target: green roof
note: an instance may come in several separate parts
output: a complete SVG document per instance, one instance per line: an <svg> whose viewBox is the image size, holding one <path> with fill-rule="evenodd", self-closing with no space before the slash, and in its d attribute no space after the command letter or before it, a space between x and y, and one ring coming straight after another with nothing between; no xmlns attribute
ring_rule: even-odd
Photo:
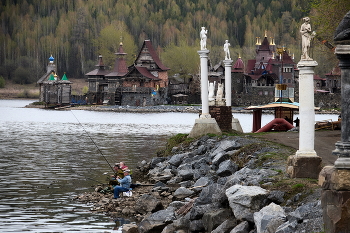
<svg viewBox="0 0 350 233"><path fill-rule="evenodd" d="M64 74L61 80L68 80L68 79L65 73Z"/></svg>
<svg viewBox="0 0 350 233"><path fill-rule="evenodd" d="M48 80L50 81L54 81L55 79L53 74L51 72L51 74Z"/></svg>

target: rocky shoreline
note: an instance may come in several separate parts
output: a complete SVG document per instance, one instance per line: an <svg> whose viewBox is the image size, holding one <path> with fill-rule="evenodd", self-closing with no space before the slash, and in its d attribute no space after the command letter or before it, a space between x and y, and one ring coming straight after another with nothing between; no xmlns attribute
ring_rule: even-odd
<svg viewBox="0 0 350 233"><path fill-rule="evenodd" d="M96 188L95 192L81 194L77 197L78 201L93 203L92 210L105 213L113 218L124 217L135 220L135 224L123 224L123 232L160 232L164 233L177 232L208 232L249 233L272 232L280 233L297 232L323 232L322 210L320 200L320 189L316 180L306 179L289 179L286 174L286 161L288 156L295 153L294 149L245 134L238 135L210 136L204 136L198 139L187 140L171 149L171 156L153 158L149 161L141 161L133 174L133 180L145 184L154 184L150 186L142 185L135 188L131 197L125 196L119 199L114 199L111 193L104 194L98 191L103 188Z"/></svg>
<svg viewBox="0 0 350 233"><path fill-rule="evenodd" d="M68 105L70 106L65 106L54 108L57 110L77 110L100 111L104 111L123 112L142 113L157 112L155 113L164 112L173 112L196 113L201 113L201 106L199 105L188 106L178 105L162 105L139 107L141 106L135 106L105 105ZM246 107L232 107L232 113L242 113L251 114L253 110L247 110ZM316 114L332 114L339 115L340 111L334 109L332 110L322 110L315 111ZM38 105L30 104L25 107L32 108L44 108L44 105ZM270 110L266 109L267 110L263 110L263 113L268 114L274 114L274 110ZM294 111L295 114L298 114L298 111Z"/></svg>

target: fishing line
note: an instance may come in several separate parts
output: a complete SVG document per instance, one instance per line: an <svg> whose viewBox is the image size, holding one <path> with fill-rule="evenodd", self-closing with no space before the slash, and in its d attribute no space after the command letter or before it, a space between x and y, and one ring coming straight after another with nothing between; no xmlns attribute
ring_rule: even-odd
<svg viewBox="0 0 350 233"><path fill-rule="evenodd" d="M113 168L106 158L103 154L102 152L97 145L90 135L85 129L84 127L78 119L73 112L73 111L70 110L70 111L76 119L85 132L93 143L98 150L99 152L103 157L108 164L111 169L113 172L113 173L115 172Z"/></svg>

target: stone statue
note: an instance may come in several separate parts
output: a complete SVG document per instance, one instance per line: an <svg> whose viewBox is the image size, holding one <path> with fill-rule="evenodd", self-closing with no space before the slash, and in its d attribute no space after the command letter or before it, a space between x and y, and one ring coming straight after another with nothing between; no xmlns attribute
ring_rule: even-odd
<svg viewBox="0 0 350 233"><path fill-rule="evenodd" d="M302 51L301 60L311 60L313 59L309 57L308 52L310 45L311 39L315 36L315 32L311 32L310 18L308 17L304 17L303 19L304 23L301 25L300 34L301 32L302 42Z"/></svg>
<svg viewBox="0 0 350 233"><path fill-rule="evenodd" d="M223 99L223 94L224 84L218 83L217 95L216 96L216 101L222 101Z"/></svg>
<svg viewBox="0 0 350 233"><path fill-rule="evenodd" d="M205 50L207 49L206 47L207 35L207 31L209 30L205 30L205 27L201 27L202 29L200 33L200 37L201 41L200 42L201 50Z"/></svg>
<svg viewBox="0 0 350 233"><path fill-rule="evenodd" d="M213 83L208 82L209 88L208 86L209 93L208 97L209 101L211 101L215 100L214 96L215 82Z"/></svg>
<svg viewBox="0 0 350 233"><path fill-rule="evenodd" d="M344 41L349 41L350 39L350 10L344 17L338 26L335 33L334 37L334 41L337 43Z"/></svg>
<svg viewBox="0 0 350 233"><path fill-rule="evenodd" d="M225 40L224 48L225 56L225 60L231 60L230 55L229 47L231 46L229 42L228 44L228 40Z"/></svg>

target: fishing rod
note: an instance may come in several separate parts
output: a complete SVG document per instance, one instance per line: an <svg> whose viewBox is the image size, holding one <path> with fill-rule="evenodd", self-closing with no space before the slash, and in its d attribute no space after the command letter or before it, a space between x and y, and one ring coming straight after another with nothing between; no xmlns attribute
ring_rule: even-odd
<svg viewBox="0 0 350 233"><path fill-rule="evenodd" d="M103 157L108 164L111 169L113 172L114 174L115 172L115 171L111 165L103 154L102 152L97 145L90 135L85 129L84 127L78 119L73 112L73 111L70 110L70 111L76 119L83 129L93 143Z"/></svg>

